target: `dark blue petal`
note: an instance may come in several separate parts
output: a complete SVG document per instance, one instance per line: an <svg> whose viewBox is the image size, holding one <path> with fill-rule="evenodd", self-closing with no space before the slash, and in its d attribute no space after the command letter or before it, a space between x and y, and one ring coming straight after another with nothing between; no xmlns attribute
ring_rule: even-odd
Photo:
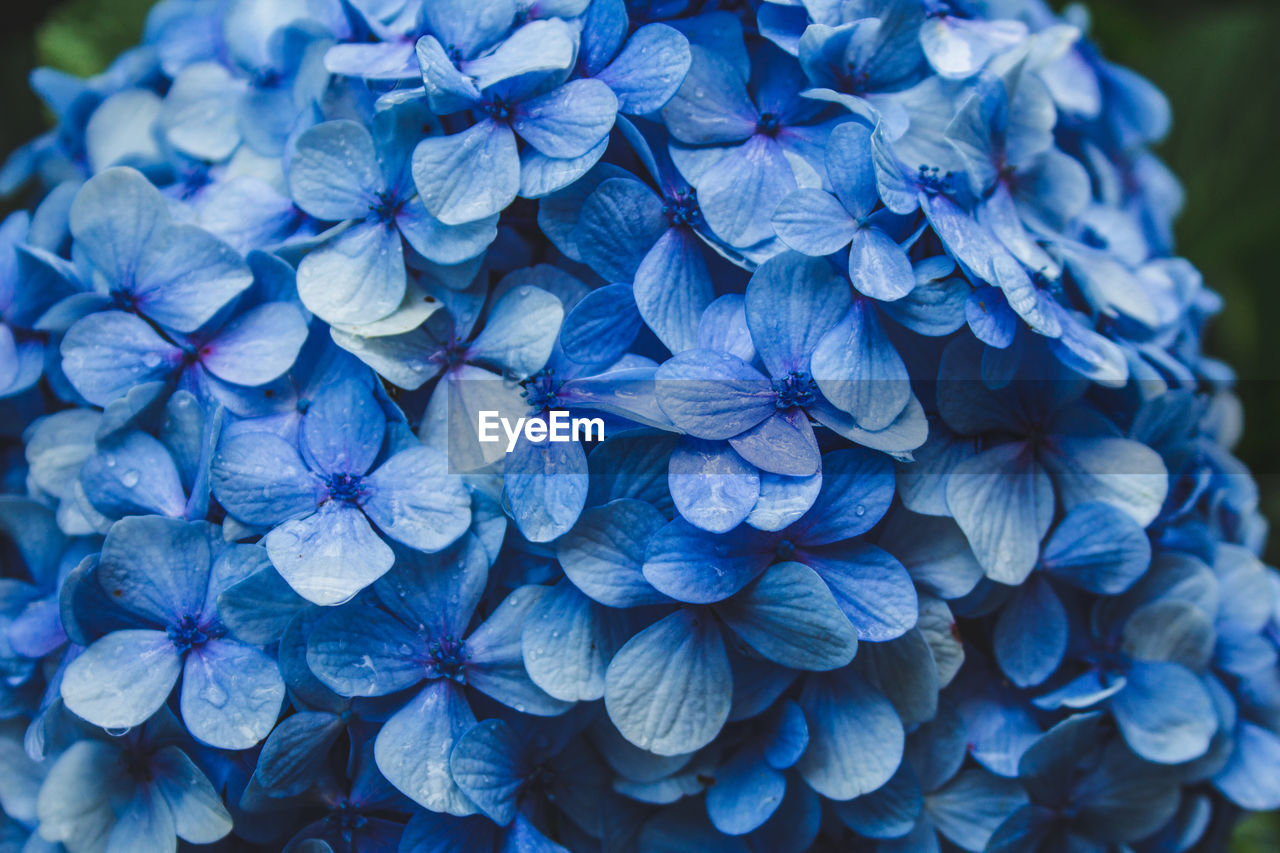
<svg viewBox="0 0 1280 853"><path fill-rule="evenodd" d="M712 618L693 609L681 609L635 635L615 655L606 673L605 704L610 718L623 736L637 746L660 755L674 755L692 752L712 741L728 718L732 689L732 677L720 630Z"/></svg>
<svg viewBox="0 0 1280 853"><path fill-rule="evenodd" d="M1041 684L1057 669L1067 648L1068 638L1068 615L1060 600L1046 581L1036 578L1021 587L1001 611L997 621L993 641L994 654L1002 670L1019 688Z"/></svg>
<svg viewBox="0 0 1280 853"><path fill-rule="evenodd" d="M841 667L849 662L857 649L857 635L827 587L813 570L797 562L782 562L770 568L754 582L717 608L717 612L746 642L771 661L792 668L808 670L826 670Z"/></svg>
<svg viewBox="0 0 1280 853"><path fill-rule="evenodd" d="M285 687L275 660L256 648L225 640L213 640L190 652L185 661L180 701L183 719L193 736L206 743L222 749L247 749L264 739L275 725L285 693Z"/></svg>
<svg viewBox="0 0 1280 853"><path fill-rule="evenodd" d="M740 524L747 516L756 502L759 492L759 473L725 443L705 441L686 437L673 451L669 467L668 481L674 503L683 517L696 526L715 533L725 533Z"/></svg>
<svg viewBox="0 0 1280 853"><path fill-rule="evenodd" d="M710 534L678 518L655 533L649 541L644 562L644 576L657 590L678 600L694 603L709 603L727 598L742 589L773 561L774 549L771 538L750 528L742 528L727 534Z"/></svg>
<svg viewBox="0 0 1280 853"><path fill-rule="evenodd" d="M662 514L649 504L637 500L621 499L585 511L574 528L557 542L557 556L568 578L581 590L596 601L611 607L631 607L667 600L646 581L642 571L648 539L666 523Z"/></svg>
<svg viewBox="0 0 1280 853"><path fill-rule="evenodd" d="M878 691L859 676L846 669L833 673L810 677L799 700L809 724L811 744L795 767L801 776L818 793L836 800L847 800L877 790L891 779L901 763L904 741L902 724L892 706Z"/></svg>
<svg viewBox="0 0 1280 853"><path fill-rule="evenodd" d="M1059 523L1046 542L1041 555L1041 565L1062 581L1098 594L1118 594L1132 585L1148 568L1151 557L1151 545L1144 530L1126 513L1104 503L1082 503L1073 508Z"/></svg>
<svg viewBox="0 0 1280 853"><path fill-rule="evenodd" d="M688 228L668 228L653 246L637 268L633 284L635 300L640 313L651 330L672 353L679 353L698 345L697 333L700 314L714 299L713 285L700 242Z"/></svg>

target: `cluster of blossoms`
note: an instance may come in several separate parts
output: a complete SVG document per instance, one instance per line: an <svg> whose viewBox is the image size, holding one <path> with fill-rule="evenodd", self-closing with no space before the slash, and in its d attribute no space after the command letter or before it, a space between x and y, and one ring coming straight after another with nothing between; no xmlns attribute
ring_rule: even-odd
<svg viewBox="0 0 1280 853"><path fill-rule="evenodd" d="M1097 56L1078 11L1058 18L1037 0L161 0L140 46L88 81L41 69L31 79L59 123L7 160L0 187L34 202L0 224L0 807L0 849L81 853L177 850L179 841L233 851L472 853L479 851L1182 851L1214 841L1242 810L1280 807L1280 577L1258 559L1265 533L1252 480L1227 450L1240 428L1228 370L1200 354L1201 328L1218 303L1170 243L1179 187L1145 147L1166 132L1167 103L1147 82ZM560 411L602 419L604 440L480 442L471 427L485 410L543 420Z"/></svg>

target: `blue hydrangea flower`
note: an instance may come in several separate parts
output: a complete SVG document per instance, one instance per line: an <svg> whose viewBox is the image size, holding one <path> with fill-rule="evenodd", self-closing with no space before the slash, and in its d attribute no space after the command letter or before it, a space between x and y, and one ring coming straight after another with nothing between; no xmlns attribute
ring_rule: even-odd
<svg viewBox="0 0 1280 853"><path fill-rule="evenodd" d="M418 253L436 263L457 264L479 255L496 235L496 217L485 217L463 226L447 226L428 213L417 197L408 170L412 143L422 132L422 123L434 120L431 115L405 109L380 111L373 121L377 141L363 125L349 120L326 122L299 136L289 170L291 193L298 206L317 219L350 223L333 240L310 252L298 268L298 293L308 309L329 323L357 325L382 319L400 306L405 296L406 269L400 244L402 238ZM354 291L339 291L332 286L338 281L358 283Z"/></svg>
<svg viewBox="0 0 1280 853"><path fill-rule="evenodd" d="M1181 189L1148 148L1169 130L1168 102L1145 80L1100 58L1077 11L1058 16L1039 0L861 0L850 2L639 0L161 0L148 17L144 43L90 81L42 68L31 79L58 126L5 161L0 192L29 191L0 229L0 848L175 851L180 844L298 851L873 851L1190 850L1212 843L1244 810L1280 808L1280 577L1260 560L1267 533L1256 484L1230 450L1242 428L1230 370L1204 355L1205 327L1222 303L1172 244ZM512 418L600 417L605 436L481 441L481 412Z"/></svg>
<svg viewBox="0 0 1280 853"><path fill-rule="evenodd" d="M438 551L458 539L470 523L470 500L459 478L448 475L446 458L428 447L406 447L379 460L387 428L386 418L365 384L351 378L323 391L309 404L299 425L297 447L272 432L245 432L229 438L218 451L213 464L213 490L219 501L243 523L271 528L263 540L272 563L299 594L315 603L334 604L347 600L386 572L394 562L391 549L374 531L370 523L395 540L428 551Z"/></svg>
<svg viewBox="0 0 1280 853"><path fill-rule="evenodd" d="M230 636L218 616L217 596L231 584L261 567L266 556L264 550L249 546L220 546L218 530L211 525L135 515L112 526L92 579L101 589L98 595L124 609L127 627L109 632L93 643L68 666L62 682L62 696L69 710L103 728L128 728L142 724L162 707L181 676L180 706L186 728L204 743L229 749L244 749L262 740L275 724L285 689L275 662L263 652Z"/></svg>

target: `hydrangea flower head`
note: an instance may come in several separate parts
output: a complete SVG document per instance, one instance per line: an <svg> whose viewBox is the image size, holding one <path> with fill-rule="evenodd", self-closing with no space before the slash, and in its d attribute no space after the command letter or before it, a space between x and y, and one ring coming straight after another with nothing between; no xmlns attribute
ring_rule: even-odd
<svg viewBox="0 0 1280 853"><path fill-rule="evenodd" d="M58 127L14 153L0 171L0 190L39 201L0 223L0 848L118 852L208 844L253 851L916 851L1187 850L1208 845L1245 810L1280 808L1280 576L1260 560L1267 536L1256 485L1230 451L1241 427L1229 369L1202 354L1205 326L1221 303L1172 243L1179 188L1148 148L1169 129L1168 104L1149 82L1102 59L1074 13L1059 18L1042 0L706 0L160 0L147 20L145 43L87 82L45 69L31 76Z"/></svg>

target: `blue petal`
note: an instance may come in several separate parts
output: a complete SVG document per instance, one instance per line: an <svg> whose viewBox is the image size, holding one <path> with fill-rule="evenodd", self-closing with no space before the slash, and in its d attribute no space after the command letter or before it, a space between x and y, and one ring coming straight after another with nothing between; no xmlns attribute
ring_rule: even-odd
<svg viewBox="0 0 1280 853"><path fill-rule="evenodd" d="M699 349L685 351L664 363L656 374L656 391L659 404L677 427L699 438L724 440L744 432L774 414L776 395L769 380L744 361L727 353Z"/></svg>
<svg viewBox="0 0 1280 853"><path fill-rule="evenodd" d="M1235 732L1235 748L1225 767L1214 777L1213 784L1237 805L1249 810L1271 810L1280 806L1280 779L1273 769L1280 764L1280 738L1266 728L1247 722L1242 722Z"/></svg>
<svg viewBox="0 0 1280 853"><path fill-rule="evenodd" d="M285 522L271 531L264 540L271 562L298 594L314 603L328 605L338 604L347 600L381 576L391 567L394 559L391 549L374 533L362 512L349 504L331 500L310 516Z"/></svg>
<svg viewBox="0 0 1280 853"><path fill-rule="evenodd" d="M993 258L1008 255L989 230L980 224L945 195L929 195L924 208L930 224L949 253L980 278L987 281L995 281Z"/></svg>
<svg viewBox="0 0 1280 853"><path fill-rule="evenodd" d="M820 468L819 448L813 427L804 411L798 408L778 411L750 429L729 439L729 444L743 459L764 471L788 476L803 477L814 475Z"/></svg>
<svg viewBox="0 0 1280 853"><path fill-rule="evenodd" d="M212 640L188 654L183 669L183 682L180 701L183 719L193 736L210 745L223 749L247 749L264 739L275 725L285 693L285 687L275 660L255 648L226 640Z"/></svg>
<svg viewBox="0 0 1280 853"><path fill-rule="evenodd" d="M672 98L684 80L692 61L691 50L687 39L677 31L663 24L657 23L643 26L636 30L612 62L597 74L596 78L607 84L617 96L619 111L630 115L644 115L658 111Z"/></svg>
<svg viewBox="0 0 1280 853"><path fill-rule="evenodd" d="M813 570L797 562L783 562L771 567L754 582L717 608L717 612L746 642L771 661L791 668L809 670L828 670L844 666L852 660L857 647L857 634L827 587Z"/></svg>
<svg viewBox="0 0 1280 853"><path fill-rule="evenodd" d="M503 295L491 310L484 328L476 337L468 349L469 358L521 377L529 376L544 366L552 351L564 316L564 306L557 297L543 289L529 285L519 285Z"/></svg>
<svg viewBox="0 0 1280 853"><path fill-rule="evenodd" d="M467 684L519 712L542 716L552 716L565 712L573 704L556 699L547 694L531 680L525 668L522 649L522 632L532 610L537 606L548 588L536 585L526 585L510 593L466 640L466 651L469 657L466 667Z"/></svg>
<svg viewBox="0 0 1280 853"><path fill-rule="evenodd" d="M745 522L758 530L779 531L801 518L812 506L821 487L822 477L820 471L806 477L791 477L762 472L760 479L760 494Z"/></svg>
<svg viewBox="0 0 1280 853"><path fill-rule="evenodd" d="M921 45L931 66L943 77L966 78L977 72L993 54L1016 44L1026 37L1026 26L1019 21L1005 20L986 21L965 19L957 16L941 15L928 18L921 26L920 35Z"/></svg>
<svg viewBox="0 0 1280 853"><path fill-rule="evenodd" d="M995 447L958 463L947 482L947 503L988 577L1000 583L1020 584L1037 562L1041 540L1049 528L1054 512L1053 487L1048 477L1025 445L1015 442Z"/></svg>
<svg viewBox="0 0 1280 853"><path fill-rule="evenodd" d="M1130 587L1149 567L1151 556L1151 545L1144 530L1123 511L1102 503L1082 503L1073 508L1059 523L1045 544L1041 556L1041 565L1061 581L1101 595L1115 595Z"/></svg>
<svg viewBox="0 0 1280 853"><path fill-rule="evenodd" d="M859 670L882 691L894 706L905 726L913 727L936 718L938 711L940 677L938 663L934 658L933 649L923 631L912 629L896 639L863 645L858 661Z"/></svg>
<svg viewBox="0 0 1280 853"><path fill-rule="evenodd" d="M112 168L101 172L85 183L78 192L69 212L69 227L77 243L96 267L113 283L124 283L139 265L146 245L170 222L164 199L156 188L136 170L129 168Z"/></svg>
<svg viewBox="0 0 1280 853"><path fill-rule="evenodd" d="M155 232L147 244L130 278L116 284L131 294L140 312L164 326L182 332L194 332L232 299L252 285L253 277L247 265L231 247L207 232L193 225L173 225Z"/></svg>
<svg viewBox="0 0 1280 853"><path fill-rule="evenodd" d="M175 624L184 617L200 615L205 598L211 564L210 546L216 528L204 523L191 523L154 516L132 516L113 524L103 545L97 572L98 582L114 602L160 626Z"/></svg>
<svg viewBox="0 0 1280 853"><path fill-rule="evenodd" d="M848 801L833 803L833 811L842 823L859 834L871 838L900 838L908 834L915 825L923 809L923 799L919 783L909 764L904 763L890 780L885 785L874 791Z"/></svg>
<svg viewBox="0 0 1280 853"><path fill-rule="evenodd" d="M166 804L172 816L174 829L178 837L193 844L210 844L226 836L232 829L232 819L215 788L203 771L183 752L172 744L159 749L150 759L150 768L153 774L155 791Z"/></svg>
<svg viewBox="0 0 1280 853"><path fill-rule="evenodd" d="M473 814L478 810L451 778L449 767L449 755L457 740L476 723L475 718L460 687L450 680L437 680L430 683L408 704L393 715L379 730L375 743L375 756L378 768L390 783L415 802L427 809L459 816Z"/></svg>
<svg viewBox="0 0 1280 853"><path fill-rule="evenodd" d="M154 514L177 518L183 515L187 498L169 450L160 442L143 432L130 432L116 442L104 443L85 462L80 475L85 494L97 510L117 518L127 515Z"/></svg>
<svg viewBox="0 0 1280 853"><path fill-rule="evenodd" d="M808 725L800 706L793 699L782 699L772 713L772 721L766 731L762 748L763 754L767 762L776 769L785 769L793 766L806 749L809 741Z"/></svg>
<svg viewBox="0 0 1280 853"><path fill-rule="evenodd" d="M554 158L546 155L531 146L527 146L520 154L520 170L519 193L521 197L529 199L540 199L566 188L580 179L599 163L609 145L609 136L605 135L584 154L569 158Z"/></svg>
<svg viewBox="0 0 1280 853"><path fill-rule="evenodd" d="M350 605L325 611L314 626L308 639L306 657L309 668L329 687L342 696L382 696L413 686L427 677L427 639L390 613L366 603L357 602Z"/></svg>
<svg viewBox="0 0 1280 853"><path fill-rule="evenodd" d="M377 160L372 137L364 126L350 119L325 122L309 129L298 138L295 152L289 163L289 187L293 200L302 210L321 220L337 221L351 219L364 219L378 202L377 194L385 189Z"/></svg>
<svg viewBox="0 0 1280 853"><path fill-rule="evenodd" d="M406 625L422 625L427 634L435 638L450 637L459 638L465 634L485 587L491 558L481 537L475 534L466 534L449 550L430 555L407 549L398 549L396 567L378 580L374 588L382 605Z"/></svg>
<svg viewBox="0 0 1280 853"><path fill-rule="evenodd" d="M628 282L632 280L645 257L668 228L661 199L643 183L629 178L612 178L602 182L586 199L582 206L572 238L581 259L610 282Z"/></svg>
<svg viewBox="0 0 1280 853"><path fill-rule="evenodd" d="M858 229L857 223L837 199L824 191L813 189L800 189L786 196L776 207L772 217L772 223L779 237L789 247L810 256L825 256L838 251L849 243Z"/></svg>
<svg viewBox="0 0 1280 853"><path fill-rule="evenodd" d="M1197 758L1205 753L1218 724L1211 698L1198 678L1180 664L1160 662L1136 662L1129 668L1126 687L1110 699L1110 707L1126 743L1138 756L1157 763L1177 764Z"/></svg>
<svg viewBox="0 0 1280 853"><path fill-rule="evenodd" d="M756 502L759 492L759 473L726 444L686 437L673 451L670 462L668 481L674 503L683 517L700 528L716 533L724 533L734 528L745 519Z"/></svg>
<svg viewBox="0 0 1280 853"><path fill-rule="evenodd" d="M982 769L975 768L962 772L941 789L925 796L925 812L943 836L965 850L984 850L994 831L1014 812L1028 803L1028 797L1016 780L1002 778Z"/></svg>
<svg viewBox="0 0 1280 853"><path fill-rule="evenodd" d="M1160 455L1154 450L1136 441L1113 437L1063 437L1058 441L1059 453L1045 454L1045 465L1051 473L1064 506L1068 510L1083 502L1100 501L1125 511L1139 524L1145 526L1151 523L1159 513L1169 488L1169 477Z"/></svg>
<svg viewBox="0 0 1280 853"><path fill-rule="evenodd" d="M850 248L849 271L851 282L860 293L878 300L889 302L900 299L910 293L916 286L914 272L906 252L883 231L875 227L859 228L853 235Z"/></svg>
<svg viewBox="0 0 1280 853"><path fill-rule="evenodd" d="M689 228L668 228L653 246L637 268L633 284L635 301L644 321L664 345L673 353L679 353L698 345L697 331L701 314L714 298L714 289L701 244Z"/></svg>
<svg viewBox="0 0 1280 853"><path fill-rule="evenodd" d="M741 528L729 534L710 534L678 518L657 531L649 541L643 569L645 579L661 592L678 600L693 603L709 603L725 599L742 589L773 561L774 549L771 538L749 528Z"/></svg>
<svg viewBox="0 0 1280 853"><path fill-rule="evenodd" d="M629 34L629 20L626 4L617 0L601 0L601 2L590 3L584 17L579 60L584 71L589 76L595 76L618 54Z"/></svg>
<svg viewBox="0 0 1280 853"><path fill-rule="evenodd" d="M892 706L877 690L853 672L847 669L809 678L799 700L809 723L811 744L795 767L801 775L817 793L838 800L846 800L874 791L889 781L900 765L905 744L902 724Z"/></svg>
<svg viewBox="0 0 1280 853"><path fill-rule="evenodd" d="M511 727L499 719L489 719L476 724L457 740L449 757L450 772L458 787L490 818L501 827L509 824L515 817L518 793L531 769L525 766L523 744Z"/></svg>
<svg viewBox="0 0 1280 853"><path fill-rule="evenodd" d="M554 698L571 702L596 700L603 696L606 667L617 647L612 614L584 595L570 582L562 581L543 596L530 613L522 634L522 648L524 665L534 683Z"/></svg>
<svg viewBox="0 0 1280 853"><path fill-rule="evenodd" d="M425 447L412 447L394 455L368 476L369 495L362 504L364 511L382 532L394 539L422 551L435 552L447 547L466 531L471 521L470 496L460 477L447 473L447 459L436 450Z"/></svg>
<svg viewBox="0 0 1280 853"><path fill-rule="evenodd" d="M307 255L299 265L297 283L299 296L306 307L327 322L335 324L353 324L370 323L391 314L401 304L406 288L406 275L400 237L394 226L363 220Z"/></svg>
<svg viewBox="0 0 1280 853"><path fill-rule="evenodd" d="M416 44L416 54L429 104L436 113L446 114L463 110L480 101L482 96L474 80L458 69L439 40L434 35L424 35Z"/></svg>
<svg viewBox="0 0 1280 853"><path fill-rule="evenodd" d="M460 818L431 811L419 810L405 827L400 845L404 850L416 853L484 853L495 849L501 829L485 816L476 816Z"/></svg>
<svg viewBox="0 0 1280 853"><path fill-rule="evenodd" d="M518 135L543 154L555 158L574 158L586 153L608 134L613 125L617 109L617 99L607 85L598 80L582 79L569 82L545 94L523 102L515 112L511 126Z"/></svg>
<svg viewBox="0 0 1280 853"><path fill-rule="evenodd" d="M1068 644L1068 624L1066 610L1050 585L1037 577L1020 588L999 613L993 639L993 650L1002 671L1019 687L1029 687L1043 683L1057 669L1063 658Z"/></svg>
<svg viewBox="0 0 1280 853"><path fill-rule="evenodd" d="M715 299L703 312L698 325L697 348L725 351L749 363L756 361L757 352L747 324L744 295L739 294L726 294Z"/></svg>
<svg viewBox="0 0 1280 853"><path fill-rule="evenodd" d="M367 80L411 80L419 74L412 42L345 43L333 45L324 55L325 69L336 75L363 78Z"/></svg>
<svg viewBox="0 0 1280 853"><path fill-rule="evenodd" d="M821 545L850 539L868 531L882 518L893 500L895 479L892 464L886 456L856 448L850 448L825 454L822 464L823 482L813 506L793 530L797 540L808 546Z"/></svg>
<svg viewBox="0 0 1280 853"><path fill-rule="evenodd" d="M362 475L370 468L383 443L386 420L366 382L354 377L324 388L312 400L301 421L299 433L304 456L315 470L324 474Z"/></svg>
<svg viewBox="0 0 1280 853"><path fill-rule="evenodd" d="M93 314L78 321L70 328L61 343L62 369L75 389L89 402L102 406L139 384L169 378L178 372L182 361L182 351L161 338L149 324L135 315L117 311L108 311Z"/></svg>
<svg viewBox="0 0 1280 853"><path fill-rule="evenodd" d="M272 525L315 509L324 497L322 483L306 467L292 444L272 433L248 432L230 438L223 443L212 462L212 486L215 496L231 515L246 523L256 525Z"/></svg>
<svg viewBox="0 0 1280 853"><path fill-rule="evenodd" d="M61 692L67 708L78 716L105 728L126 728L142 724L164 704L181 671L182 661L177 650L163 631L125 630L111 633L94 643L74 660L63 674Z"/></svg>
<svg viewBox="0 0 1280 853"><path fill-rule="evenodd" d="M225 327L200 350L201 363L215 376L233 384L248 386L260 386L278 378L292 367L307 337L307 324L298 308L288 302L270 302L245 312Z"/></svg>
<svg viewBox="0 0 1280 853"><path fill-rule="evenodd" d="M581 444L576 441L534 443L526 439L518 442L515 449L507 458L504 470L506 495L516 522L523 534L533 542L546 542L555 539L567 532L577 520L585 505L589 484L586 456Z"/></svg>
<svg viewBox="0 0 1280 853"><path fill-rule="evenodd" d="M890 554L877 546L854 543L828 546L800 554L800 558L818 574L831 590L838 604L862 640L885 641L902 635L917 623L917 595L907 570Z"/></svg>
<svg viewBox="0 0 1280 853"><path fill-rule="evenodd" d="M177 150L194 158L214 162L226 160L240 143L241 135L237 125L237 108L243 85L234 79L222 65L212 62L198 62L184 68L173 81L166 95L159 119L159 126L168 142Z"/></svg>
<svg viewBox="0 0 1280 853"><path fill-rule="evenodd" d="M741 750L718 769L714 777L714 783L707 792L706 803L708 815L717 829L728 835L742 835L756 829L767 821L779 807L787 787L785 776L767 764L757 750L748 747Z"/></svg>
<svg viewBox="0 0 1280 853"><path fill-rule="evenodd" d="M606 673L605 705L611 720L628 742L659 755L676 755L692 752L712 742L729 716L733 680L719 628L709 615L682 608L632 637L615 655Z"/></svg>
<svg viewBox="0 0 1280 853"><path fill-rule="evenodd" d="M699 176L696 182L699 206L708 225L715 234L732 246L743 247L755 244L774 236L771 219L773 212L784 198L797 188L796 179L781 146L773 139L764 135L754 135L741 146L731 149Z"/></svg>
<svg viewBox="0 0 1280 853"><path fill-rule="evenodd" d="M833 129L828 137L825 164L828 178L834 193L850 216L860 221L870 215L879 199L874 166L872 142L872 131L859 121L841 123Z"/></svg>
<svg viewBox="0 0 1280 853"><path fill-rule="evenodd" d="M574 42L572 30L564 21L552 18L530 22L518 28L504 39L492 50L474 59L463 61L460 68L473 78L478 89L485 90L500 82L538 72L555 71L567 68L573 61ZM458 14L470 17L471 11L459 9Z"/></svg>
<svg viewBox="0 0 1280 853"><path fill-rule="evenodd" d="M577 303L565 318L560 334L560 344L566 356L572 360L584 364L608 364L614 362L628 350L643 325L631 288L624 284L614 284L593 290Z"/></svg>
<svg viewBox="0 0 1280 853"><path fill-rule="evenodd" d="M414 150L412 168L414 181L428 210L445 224L460 224L482 219L502 211L515 199L520 185L520 164L514 134L508 126L485 120L460 133L447 136L424 138Z"/></svg>
<svg viewBox="0 0 1280 853"><path fill-rule="evenodd" d="M317 774L323 772L324 761L330 748L345 728L340 716L330 713L303 710L293 714L282 721L271 734L261 750L255 770L255 777L260 784L273 794L285 796L301 793L313 784Z"/></svg>
<svg viewBox="0 0 1280 853"><path fill-rule="evenodd" d="M752 277L745 295L746 317L751 336L769 373L779 380L792 371L808 374L810 367L810 359L823 336L833 329L847 313L850 303L847 287L836 280L832 267L825 260L805 258L795 253L784 253L762 264Z"/></svg>
<svg viewBox="0 0 1280 853"><path fill-rule="evenodd" d="M431 215L418 200L403 203L395 218L396 225L407 242L421 255L428 260L442 265L456 265L472 259L484 252L497 236L497 217L493 216L460 225L446 225Z"/></svg>
<svg viewBox="0 0 1280 853"><path fill-rule="evenodd" d="M682 85L663 109L662 116L673 137L682 142L695 145L740 142L755 134L758 114L735 68L722 55L695 44L691 46L691 65Z"/></svg>
<svg viewBox="0 0 1280 853"><path fill-rule="evenodd" d="M659 511L649 504L636 500L620 499L585 511L574 528L557 542L557 556L568 578L581 590L596 601L611 607L631 607L667 600L645 580L642 569L649 538L664 525L665 519Z"/></svg>
<svg viewBox="0 0 1280 853"><path fill-rule="evenodd" d="M911 388L905 363L884 331L874 307L866 300L857 300L839 324L822 337L813 353L812 370L814 378L826 399L839 409L851 415L859 427L871 431L881 430L892 424L908 405L911 397Z"/></svg>

